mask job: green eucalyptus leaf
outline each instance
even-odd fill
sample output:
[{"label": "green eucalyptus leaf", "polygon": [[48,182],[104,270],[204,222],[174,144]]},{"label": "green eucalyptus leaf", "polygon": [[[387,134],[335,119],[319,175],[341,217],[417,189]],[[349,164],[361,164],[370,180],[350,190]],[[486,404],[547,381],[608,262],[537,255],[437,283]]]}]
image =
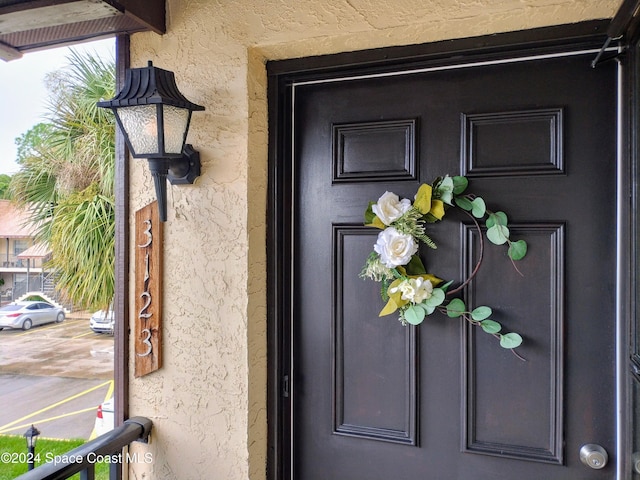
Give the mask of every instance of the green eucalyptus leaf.
[{"label": "green eucalyptus leaf", "polygon": [[517,347],[521,345],[523,340],[519,334],[511,332],[513,333],[508,333],[504,335],[501,335],[500,340],[500,346],[507,349],[512,349]]},{"label": "green eucalyptus leaf", "polygon": [[511,243],[508,250],[508,255],[511,259],[515,260],[519,260],[525,257],[527,250],[527,243],[523,240],[519,240]]},{"label": "green eucalyptus leaf", "polygon": [[452,178],[446,175],[437,185],[435,189],[435,193],[434,197],[437,198],[450,205],[452,204],[453,197],[454,183]]},{"label": "green eucalyptus leaf", "polygon": [[485,215],[486,211],[486,205],[484,201],[481,197],[477,197],[470,203],[472,204],[472,208],[471,212],[473,216],[477,218],[481,218]]},{"label": "green eucalyptus leaf", "polygon": [[464,210],[469,211],[473,210],[473,205],[471,201],[468,198],[464,197],[455,197],[455,201],[456,205]]},{"label": "green eucalyptus leaf", "polygon": [[441,289],[445,292],[448,290],[449,286],[451,286],[453,283],[453,281],[448,281],[450,282],[447,282],[443,285],[438,288]]},{"label": "green eucalyptus leaf", "polygon": [[479,321],[487,319],[492,313],[492,309],[490,307],[486,306],[479,306],[472,311],[471,314],[472,319],[476,321]]},{"label": "green eucalyptus leaf", "polygon": [[439,198],[441,201],[449,205],[453,205],[453,192],[451,191],[444,191],[440,193]]},{"label": "green eucalyptus leaf", "polygon": [[454,185],[454,183],[453,178],[448,175],[446,175],[441,181],[439,185],[439,189],[450,190],[448,191],[453,191]]},{"label": "green eucalyptus leaf", "polygon": [[426,302],[424,302],[420,304],[417,304],[417,306],[422,308],[426,313],[426,315],[431,315],[435,310],[437,306],[427,305]]},{"label": "green eucalyptus leaf", "polygon": [[497,224],[497,225],[501,225],[506,227],[508,224],[508,217],[504,212],[500,211],[499,212],[491,213],[488,217],[486,221],[486,228],[490,228]]},{"label": "green eucalyptus leaf", "polygon": [[458,317],[464,314],[466,310],[465,304],[462,300],[458,298],[454,298],[446,307],[447,315],[452,318]]},{"label": "green eucalyptus leaf", "polygon": [[425,319],[426,313],[424,309],[420,307],[414,305],[410,305],[405,309],[404,314],[404,319],[409,323],[413,325],[417,325],[421,323]]},{"label": "green eucalyptus leaf", "polygon": [[507,242],[509,235],[509,230],[506,226],[498,225],[500,224],[495,224],[487,230],[486,234],[488,239],[493,243],[497,245],[501,245]]},{"label": "green eucalyptus leaf", "polygon": [[488,319],[484,320],[480,323],[480,324],[483,331],[489,334],[493,334],[498,333],[501,329],[502,328],[501,324],[492,320]]},{"label": "green eucalyptus leaf", "polygon": [[454,176],[453,179],[453,183],[454,187],[453,192],[454,194],[459,195],[465,191],[468,185],[468,181],[466,177],[462,176]]},{"label": "green eucalyptus leaf", "polygon": [[507,226],[508,222],[508,218],[506,213],[502,211],[497,211],[499,212],[495,212],[496,217],[499,219],[499,223],[505,226]]},{"label": "green eucalyptus leaf", "polygon": [[423,302],[426,305],[434,308],[440,305],[444,302],[446,295],[444,290],[440,288],[434,288],[431,295],[428,299]]}]

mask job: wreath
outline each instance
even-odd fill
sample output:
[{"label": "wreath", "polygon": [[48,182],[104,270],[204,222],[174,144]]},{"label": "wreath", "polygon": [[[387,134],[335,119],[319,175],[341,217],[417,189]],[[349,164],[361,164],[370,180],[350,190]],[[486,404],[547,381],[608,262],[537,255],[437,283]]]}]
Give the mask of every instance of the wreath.
[{"label": "wreath", "polygon": [[435,179],[432,185],[421,184],[412,203],[409,199],[400,199],[395,193],[386,191],[376,202],[370,201],[365,213],[365,225],[381,229],[372,252],[367,259],[360,276],[381,283],[381,296],[385,304],[378,316],[385,316],[398,312],[400,322],[404,325],[418,325],[423,322],[426,316],[438,311],[452,318],[461,318],[498,339],[501,347],[512,350],[522,344],[522,337],[516,332],[502,333],[502,324],[491,319],[492,309],[484,305],[469,309],[462,298],[453,297],[472,281],[479,269],[483,259],[484,241],[480,233],[479,257],[475,267],[467,279],[454,289],[448,290],[454,281],[445,282],[427,271],[418,254],[420,242],[435,250],[437,244],[426,234],[426,224],[441,221],[450,207],[459,208],[471,218],[476,228],[480,232],[479,220],[485,219],[486,238],[494,244],[508,246],[507,254],[516,270],[520,273],[514,262],[525,257],[528,244],[523,240],[511,241],[507,215],[501,211],[493,212],[487,209],[485,202],[481,197],[467,192],[468,180],[465,176],[446,176]]}]

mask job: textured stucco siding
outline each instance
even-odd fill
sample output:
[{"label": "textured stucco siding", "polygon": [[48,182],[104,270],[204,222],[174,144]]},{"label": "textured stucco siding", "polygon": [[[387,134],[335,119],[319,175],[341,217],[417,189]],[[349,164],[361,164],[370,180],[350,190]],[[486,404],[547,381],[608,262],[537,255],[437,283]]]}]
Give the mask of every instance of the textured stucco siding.
[{"label": "textured stucco siding", "polygon": [[[150,444],[134,444],[132,451],[151,454],[152,462],[130,464],[130,479],[265,479],[266,445],[266,267],[265,241],[267,170],[267,99],[265,61],[397,45],[412,44],[611,17],[622,0],[167,0],[167,34],[142,33],[131,36],[132,67],[141,67],[150,59],[157,67],[174,70],[179,88],[191,100],[206,107],[206,111],[194,113],[188,140],[201,154],[203,174],[193,186],[170,187],[168,221],[165,226],[164,279],[164,367],[156,373],[130,381],[130,415],[148,416],[155,424]],[[155,198],[146,162],[131,160],[131,214]]]}]

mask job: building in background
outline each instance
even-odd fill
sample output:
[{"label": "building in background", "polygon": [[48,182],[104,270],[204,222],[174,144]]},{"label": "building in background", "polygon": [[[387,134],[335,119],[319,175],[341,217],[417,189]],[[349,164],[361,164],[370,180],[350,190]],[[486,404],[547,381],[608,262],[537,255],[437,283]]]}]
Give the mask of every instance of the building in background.
[{"label": "building in background", "polygon": [[44,264],[50,255],[50,251],[44,245],[35,243],[32,227],[27,224],[27,214],[8,200],[0,200],[0,302],[4,304],[19,298],[28,293],[42,293],[48,300],[55,301],[53,275],[44,268]]}]

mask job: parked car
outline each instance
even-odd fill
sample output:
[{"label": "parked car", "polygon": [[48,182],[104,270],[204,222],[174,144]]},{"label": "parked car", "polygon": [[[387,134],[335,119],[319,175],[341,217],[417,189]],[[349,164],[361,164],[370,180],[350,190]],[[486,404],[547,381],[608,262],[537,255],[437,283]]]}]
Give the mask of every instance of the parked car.
[{"label": "parked car", "polygon": [[114,311],[112,310],[104,311],[106,310],[101,310],[94,313],[90,318],[89,325],[92,330],[97,333],[105,333],[112,334],[114,333],[115,321]]},{"label": "parked car", "polygon": [[112,397],[107,400],[98,406],[94,428],[94,432],[95,436],[99,436],[110,431],[114,428],[114,397]]},{"label": "parked car", "polygon": [[4,306],[0,307],[0,330],[4,328],[10,328],[28,330],[33,326],[56,322],[62,322],[65,318],[65,313],[63,308],[55,306],[47,302],[41,301],[22,301],[10,303]]}]

